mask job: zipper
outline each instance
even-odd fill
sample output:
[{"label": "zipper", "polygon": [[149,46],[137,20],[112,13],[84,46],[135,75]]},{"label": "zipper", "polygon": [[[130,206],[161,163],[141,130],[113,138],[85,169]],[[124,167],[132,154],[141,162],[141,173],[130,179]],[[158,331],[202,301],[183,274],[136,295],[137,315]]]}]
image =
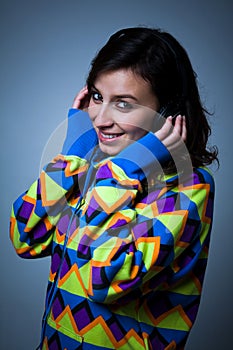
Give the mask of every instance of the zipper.
[{"label": "zipper", "polygon": [[95,174],[95,169],[92,163],[90,163],[90,165],[86,175],[84,186],[79,199],[77,203],[75,208],[73,210],[68,226],[63,248],[62,256],[58,270],[50,292],[51,297],[45,312],[44,313],[42,320],[42,327],[40,343],[39,347],[36,348],[36,350],[41,348],[43,341],[45,333],[46,321],[51,310],[58,287],[58,282],[62,266],[64,260],[67,247],[67,244],[70,233],[70,229],[75,215],[79,215],[78,214],[81,208],[84,204],[85,203],[85,199],[84,198],[89,187],[92,181]]},{"label": "zipper", "polygon": [[51,310],[52,306],[58,287],[58,282],[62,266],[65,256],[67,245],[68,240],[70,232],[70,229],[75,215],[77,215],[80,209],[86,201],[84,199],[81,195],[74,209],[68,224],[67,232],[64,243],[62,255],[59,267],[56,275],[54,283],[53,281],[52,289],[50,292],[51,297],[47,308],[42,319],[42,325],[41,338],[39,347],[36,348],[36,350],[41,348],[43,342],[46,324],[46,321]]}]

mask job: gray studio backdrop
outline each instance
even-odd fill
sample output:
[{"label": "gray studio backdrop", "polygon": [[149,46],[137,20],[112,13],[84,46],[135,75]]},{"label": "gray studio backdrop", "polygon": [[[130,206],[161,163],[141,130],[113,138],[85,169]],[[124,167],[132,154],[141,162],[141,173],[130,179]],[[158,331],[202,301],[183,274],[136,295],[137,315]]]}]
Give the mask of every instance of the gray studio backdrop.
[{"label": "gray studio backdrop", "polygon": [[211,142],[217,144],[220,150],[221,168],[215,173],[216,185],[216,195],[215,218],[212,236],[210,256],[199,315],[187,345],[187,350],[210,350],[229,349],[232,342],[232,255],[233,239],[231,223],[232,213],[231,161],[232,123],[232,49],[232,2],[224,0],[176,0],[141,1],[135,0],[98,1],[60,0],[0,0],[1,51],[0,59],[1,119],[0,136],[1,148],[1,238],[0,251],[1,275],[0,304],[0,348],[4,350],[33,350],[39,342],[40,326],[49,269],[49,258],[31,261],[17,258],[8,237],[8,225],[11,203],[37,178],[43,157],[45,145],[57,126],[63,121],[75,95],[83,85],[89,68],[90,61],[97,51],[105,42],[111,33],[123,27],[142,25],[160,27],[171,32],[186,48],[199,78],[201,96],[207,108],[216,113],[211,122],[213,130]]}]

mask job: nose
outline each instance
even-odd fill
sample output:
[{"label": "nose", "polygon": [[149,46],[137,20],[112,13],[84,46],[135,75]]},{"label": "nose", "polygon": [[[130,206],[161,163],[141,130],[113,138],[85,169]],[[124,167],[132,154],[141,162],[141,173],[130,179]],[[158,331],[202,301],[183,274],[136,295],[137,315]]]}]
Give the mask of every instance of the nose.
[{"label": "nose", "polygon": [[99,128],[102,127],[108,127],[112,126],[114,122],[113,120],[113,116],[111,112],[111,108],[109,103],[102,103],[102,104],[94,106],[92,106],[89,110],[89,114],[92,121],[95,127]]}]

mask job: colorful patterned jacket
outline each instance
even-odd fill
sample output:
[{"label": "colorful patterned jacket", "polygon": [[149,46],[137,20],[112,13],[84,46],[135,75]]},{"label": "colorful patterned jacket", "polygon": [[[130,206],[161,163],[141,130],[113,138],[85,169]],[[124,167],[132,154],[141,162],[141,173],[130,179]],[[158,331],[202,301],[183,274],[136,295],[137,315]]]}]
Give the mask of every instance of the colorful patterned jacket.
[{"label": "colorful patterned jacket", "polygon": [[[175,181],[179,175],[164,176],[162,181],[151,172],[152,163],[163,164],[170,156],[168,151],[153,134],[149,133],[136,143],[128,147],[115,157],[98,159],[98,152],[88,152],[97,142],[93,129],[78,139],[71,147],[66,144],[63,154],[56,157],[42,172],[38,180],[21,196],[14,202],[11,220],[11,239],[18,255],[24,258],[36,258],[51,255],[51,264],[43,322],[41,348],[52,350],[91,350],[110,349],[133,350],[152,349],[156,350],[169,349],[183,349],[197,314],[206,266],[213,211],[214,184],[212,177],[206,168],[195,168],[185,181]],[[69,117],[80,118],[79,112],[72,110]],[[147,155],[136,148],[136,144],[149,151]],[[74,125],[70,122],[70,132],[75,133]]]}]

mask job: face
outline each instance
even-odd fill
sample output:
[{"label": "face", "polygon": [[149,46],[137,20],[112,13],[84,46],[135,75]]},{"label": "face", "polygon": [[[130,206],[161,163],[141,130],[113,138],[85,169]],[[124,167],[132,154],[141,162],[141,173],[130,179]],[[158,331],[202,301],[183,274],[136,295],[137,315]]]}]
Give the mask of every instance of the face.
[{"label": "face", "polygon": [[151,88],[150,84],[130,70],[123,69],[117,71],[107,72],[102,74],[96,79],[95,83],[90,92],[91,96],[88,111],[94,127],[97,133],[101,150],[108,155],[112,156],[117,154],[131,143],[141,138],[149,131],[153,129],[153,125],[155,121],[155,112],[159,107],[159,103]]}]

